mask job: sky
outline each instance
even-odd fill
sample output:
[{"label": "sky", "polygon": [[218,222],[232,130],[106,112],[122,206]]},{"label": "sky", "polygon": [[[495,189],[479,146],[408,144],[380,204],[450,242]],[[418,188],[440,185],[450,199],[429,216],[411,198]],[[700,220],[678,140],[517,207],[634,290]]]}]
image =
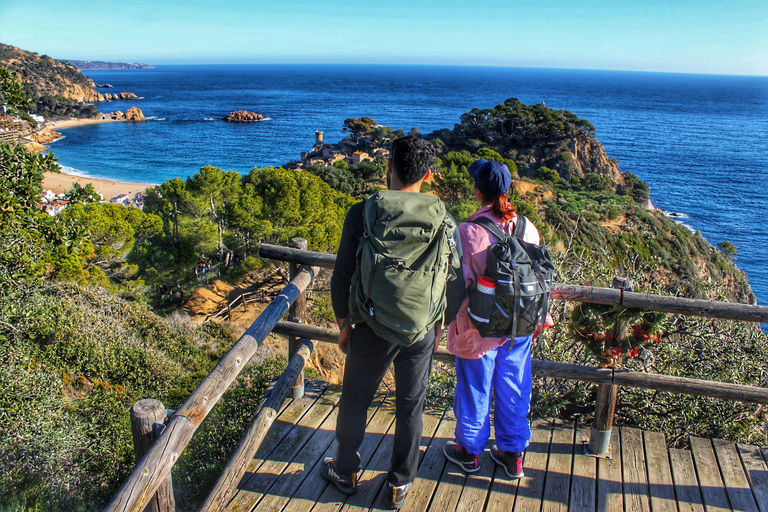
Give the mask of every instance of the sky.
[{"label": "sky", "polygon": [[540,1],[395,0],[376,2],[361,0],[261,0],[257,1],[143,0],[33,0],[0,0],[0,42],[60,59],[117,61],[156,64],[301,63],[362,63],[509,66],[752,75],[768,76],[768,0],[748,1],[680,0]]}]

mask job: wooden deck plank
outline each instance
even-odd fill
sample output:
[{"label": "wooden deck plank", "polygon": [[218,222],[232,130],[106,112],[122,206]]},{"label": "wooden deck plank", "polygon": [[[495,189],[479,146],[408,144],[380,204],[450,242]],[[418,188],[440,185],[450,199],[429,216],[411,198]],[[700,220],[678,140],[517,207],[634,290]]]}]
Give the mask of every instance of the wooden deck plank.
[{"label": "wooden deck plank", "polygon": [[[349,498],[343,512],[360,512],[368,510],[390,510],[386,505],[384,493],[387,474],[391,466],[392,449],[394,440],[393,436],[395,425],[393,424],[392,428],[380,446],[375,458],[371,460],[361,480],[364,484],[359,492]],[[430,407],[425,410],[423,417],[423,431],[420,443],[418,474],[423,478],[432,471],[429,467],[434,463],[427,459],[439,426],[442,422],[445,410]],[[412,505],[415,501],[419,501],[420,495],[429,489],[419,485],[418,476],[402,508],[403,512],[410,510],[424,510],[424,508],[413,509]]]},{"label": "wooden deck plank", "polygon": [[[394,423],[395,415],[395,395],[390,395],[387,402],[388,406],[386,416],[382,415],[376,423],[366,430],[365,436],[359,451],[362,471],[360,477],[357,493],[363,495],[372,484],[370,480],[372,471],[367,468],[380,467],[386,462],[382,454],[386,451],[391,452],[391,434],[395,427]],[[336,511],[342,508],[349,497],[338,491],[334,485],[327,484],[316,505],[312,508],[312,512],[325,512]],[[368,489],[367,493],[372,492]]]},{"label": "wooden deck plank", "polygon": [[[270,487],[258,504],[258,510],[281,510],[289,501],[291,497],[310,475],[325,452],[335,439],[335,430],[338,413],[338,406],[326,418],[323,423],[294,459],[285,469],[282,476]],[[375,398],[370,411],[377,411],[387,395],[380,394]]]},{"label": "wooden deck plank", "polygon": [[633,428],[624,427],[620,429],[623,476],[623,487],[625,512],[650,512],[650,505],[646,463],[641,430]]},{"label": "wooden deck plank", "polygon": [[611,434],[610,448],[612,459],[602,458],[598,459],[597,501],[598,505],[597,511],[613,512],[623,510],[623,494],[622,490],[623,486],[622,474],[621,439],[618,428],[613,428]]},{"label": "wooden deck plank", "polygon": [[574,448],[574,457],[569,502],[569,510],[572,512],[595,512],[596,503],[597,459],[589,456],[584,453],[584,449],[589,440],[591,426],[584,424],[579,424],[576,429],[576,434]]},{"label": "wooden deck plank", "polygon": [[724,484],[721,478],[719,469],[711,441],[708,439],[690,437],[690,443],[699,482],[702,499],[707,512],[719,512],[731,510]]},{"label": "wooden deck plank", "polygon": [[729,441],[719,440],[713,440],[713,445],[732,510],[736,511],[751,512],[758,512],[758,508],[756,504],[735,443]]},{"label": "wooden deck plank", "polygon": [[657,432],[643,431],[643,439],[645,448],[648,483],[652,512],[675,512],[677,509],[675,496],[674,483],[670,466],[669,456],[664,434]]},{"label": "wooden deck plank", "polygon": [[677,505],[679,512],[704,512],[704,507],[694,464],[692,454],[689,450],[671,449],[669,451],[670,463],[674,482]]},{"label": "wooden deck plank", "polygon": [[[320,504],[320,509],[325,504],[337,504],[335,505],[327,505],[331,508],[341,506],[341,500],[345,497],[333,486],[329,484],[321,475],[319,471],[320,464],[325,457],[336,457],[337,443],[335,436],[335,422],[333,426],[334,436],[333,442],[318,459],[313,467],[309,469],[307,477],[297,490],[292,499],[285,507],[285,511],[298,511],[307,512]],[[365,465],[378,447],[379,443],[389,429],[394,419],[394,396],[390,394],[383,401],[375,412],[369,411],[370,419],[367,425],[365,438],[358,452],[361,457],[361,465]]]},{"label": "wooden deck plank", "polygon": [[[479,512],[484,510],[488,496],[493,477],[496,470],[496,464],[491,458],[488,449],[479,458],[480,470],[467,476],[456,510],[458,512]],[[448,465],[455,467],[454,463]]]},{"label": "wooden deck plank", "polygon": [[759,448],[755,446],[738,444],[738,450],[755,500],[760,512],[768,512],[768,467],[763,458]]},{"label": "wooden deck plank", "polygon": [[[432,501],[429,505],[429,512],[452,512],[456,510],[461,494],[468,475],[455,464],[445,461],[444,454],[440,453],[443,457],[444,462],[442,472],[437,478],[437,484]],[[454,438],[456,420],[453,409],[449,409],[446,413],[430,448],[438,446],[441,453],[446,443]],[[422,473],[420,468],[419,479],[423,478]],[[425,456],[425,465],[427,460]]]},{"label": "wooden deck plank", "polygon": [[[432,430],[433,434],[429,440],[423,438],[423,442],[429,441],[420,464],[417,476],[405,502],[402,512],[416,511],[421,512],[427,509],[434,493],[446,463],[443,453],[443,447],[449,440],[453,439],[456,422],[453,411],[449,410],[442,415],[439,422]],[[387,510],[384,499],[384,493],[381,493],[376,510]]]},{"label": "wooden deck plank", "polygon": [[575,423],[556,418],[553,423],[553,430],[543,496],[542,510],[556,512],[569,510],[569,493],[571,478],[575,431]]},{"label": "wooden deck plank", "polygon": [[[305,396],[298,400],[286,399],[279,414],[263,441],[253,460],[249,462],[246,472],[238,486],[240,488],[246,485],[257,475],[262,465],[278,447],[290,430],[295,427],[296,422],[300,419],[323,394],[335,392],[326,383],[319,381],[310,381],[305,384]],[[242,508],[236,503],[231,509],[229,503],[226,509],[234,512],[242,510],[248,510],[249,506]],[[238,500],[243,491],[239,489],[232,501]],[[249,490],[244,492],[248,494]]]},{"label": "wooden deck plank", "polygon": [[[340,395],[340,388],[335,386],[329,388],[318,399],[313,402],[307,412],[297,421],[295,425],[283,438],[278,448],[271,452],[269,456],[260,458],[261,462],[257,471],[243,477],[239,486],[239,490],[227,506],[226,510],[233,512],[245,512],[252,509],[282,473],[287,465],[304,445],[315,433],[317,428],[334,409]],[[303,398],[296,401],[303,401],[309,399]]]},{"label": "wooden deck plank", "polygon": [[290,429],[294,427],[296,422],[303,416],[320,396],[327,391],[327,383],[319,381],[310,381],[305,384],[305,395],[302,400],[286,399],[281,406],[276,419],[263,441],[253,460],[250,462],[243,480],[247,479],[278,446]]},{"label": "wooden deck plank", "polygon": [[509,480],[502,468],[497,468],[489,497],[487,510],[491,511],[512,510],[516,512],[539,511],[545,482],[546,474],[553,423],[551,419],[537,418],[531,422],[532,436],[531,441],[525,453],[523,464],[525,476],[516,480]]}]

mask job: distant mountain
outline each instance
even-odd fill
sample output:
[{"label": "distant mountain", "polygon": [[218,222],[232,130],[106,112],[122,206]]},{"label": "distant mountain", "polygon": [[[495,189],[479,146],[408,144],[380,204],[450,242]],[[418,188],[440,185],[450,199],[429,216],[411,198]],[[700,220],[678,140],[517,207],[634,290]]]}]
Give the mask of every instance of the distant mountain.
[{"label": "distant mountain", "polygon": [[119,62],[115,63],[111,62],[95,61],[67,60],[60,61],[74,66],[80,70],[91,70],[114,69],[154,69],[154,66],[141,63],[127,63]]}]

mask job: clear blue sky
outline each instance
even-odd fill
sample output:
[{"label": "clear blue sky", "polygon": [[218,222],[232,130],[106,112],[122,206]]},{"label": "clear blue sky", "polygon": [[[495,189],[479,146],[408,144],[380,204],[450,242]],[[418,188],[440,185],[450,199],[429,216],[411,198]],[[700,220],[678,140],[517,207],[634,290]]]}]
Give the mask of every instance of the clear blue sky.
[{"label": "clear blue sky", "polygon": [[675,0],[546,1],[479,1],[423,0],[372,2],[364,0],[268,0],[258,1],[142,0],[104,1],[67,0],[0,0],[0,42],[61,59],[124,61],[157,64],[214,63],[380,63],[519,66],[729,74],[768,75],[768,0],[749,1]]}]

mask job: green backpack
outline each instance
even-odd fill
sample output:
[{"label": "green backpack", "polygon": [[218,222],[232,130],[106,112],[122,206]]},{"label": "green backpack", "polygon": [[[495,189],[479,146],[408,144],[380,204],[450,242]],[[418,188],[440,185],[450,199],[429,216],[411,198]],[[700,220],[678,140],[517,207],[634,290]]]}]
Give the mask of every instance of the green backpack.
[{"label": "green backpack", "polygon": [[455,278],[451,265],[460,265],[453,237],[455,224],[438,197],[429,194],[398,191],[381,191],[366,198],[363,210],[363,234],[357,249],[357,268],[352,278],[350,298],[350,320],[352,324],[366,322],[377,335],[393,343],[407,346],[423,338],[443,316],[446,304],[445,295],[446,282],[450,275]]}]

